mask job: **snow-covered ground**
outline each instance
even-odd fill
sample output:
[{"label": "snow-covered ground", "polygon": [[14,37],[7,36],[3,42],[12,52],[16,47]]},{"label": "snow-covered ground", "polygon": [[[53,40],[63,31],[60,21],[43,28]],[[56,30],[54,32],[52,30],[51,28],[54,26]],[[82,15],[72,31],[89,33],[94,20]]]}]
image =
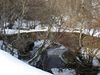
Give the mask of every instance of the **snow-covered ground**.
[{"label": "snow-covered ground", "polygon": [[[44,31],[45,32],[45,31],[48,31],[48,27],[45,28],[43,29],[42,28],[30,29],[29,30],[20,30],[20,33],[41,32],[41,31]],[[85,30],[84,29],[82,33],[84,33],[84,34],[92,35],[93,34],[93,36],[95,36],[95,37],[100,37],[100,30],[96,30],[95,33],[93,32],[95,30],[91,29],[91,31],[90,32],[88,32],[88,29],[85,29]],[[17,34],[19,31],[18,29],[5,29],[7,35]],[[76,33],[80,33],[79,29],[78,30],[77,29],[75,30],[74,31],[71,29],[64,30],[62,29],[60,30],[60,32],[76,32]],[[53,28],[51,29],[51,32],[58,32],[58,29]],[[93,33],[94,33],[94,34]]]},{"label": "snow-covered ground", "polygon": [[36,32],[47,31],[47,29],[37,30],[39,29],[33,29],[27,30],[23,30],[11,29],[5,29],[6,33],[6,35],[8,35],[17,34],[18,32],[23,33]]},{"label": "snow-covered ground", "polygon": [[29,65],[21,61],[7,53],[1,50],[0,51],[0,75],[53,75],[49,73],[36,68]]}]

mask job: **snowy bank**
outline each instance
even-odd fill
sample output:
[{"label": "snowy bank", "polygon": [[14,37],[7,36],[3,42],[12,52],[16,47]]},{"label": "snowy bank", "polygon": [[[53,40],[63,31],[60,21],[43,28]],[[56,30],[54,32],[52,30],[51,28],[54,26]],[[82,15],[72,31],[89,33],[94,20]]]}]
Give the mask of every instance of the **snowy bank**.
[{"label": "snowy bank", "polygon": [[45,31],[43,32],[47,31],[47,29],[37,30],[33,29],[27,30],[20,30],[20,31],[17,29],[5,29],[6,35],[11,35],[16,34],[20,32],[21,33],[25,33],[36,32],[40,32]]},{"label": "snowy bank", "polygon": [[[92,36],[92,34],[94,33],[94,35],[93,36],[98,37],[100,37],[100,30],[96,30],[95,32],[95,34],[93,29],[92,28],[90,32],[89,33],[88,29],[86,29],[82,31],[82,33]],[[37,32],[44,32],[48,31],[48,28],[42,29],[43,28],[39,29],[34,29],[24,30],[20,30],[20,33],[24,33]],[[6,35],[11,35],[19,33],[19,30],[17,29],[5,29]],[[67,30],[61,29],[60,32],[73,32],[80,33],[80,31],[81,30],[77,29],[73,31],[73,29],[69,28],[71,29],[65,29]],[[58,32],[58,29],[56,28],[53,29],[52,27],[51,32]]]},{"label": "snowy bank", "polygon": [[36,68],[29,65],[21,61],[7,53],[1,50],[0,51],[0,75],[53,75],[49,73]]}]

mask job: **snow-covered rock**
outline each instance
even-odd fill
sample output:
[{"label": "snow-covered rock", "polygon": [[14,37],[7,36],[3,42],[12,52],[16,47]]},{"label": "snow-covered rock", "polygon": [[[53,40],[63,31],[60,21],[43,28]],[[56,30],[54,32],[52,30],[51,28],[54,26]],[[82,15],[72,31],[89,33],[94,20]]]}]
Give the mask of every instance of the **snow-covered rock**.
[{"label": "snow-covered rock", "polygon": [[95,57],[92,62],[93,66],[97,66],[100,67],[100,63]]},{"label": "snow-covered rock", "polygon": [[99,73],[96,75],[100,75],[100,71]]},{"label": "snow-covered rock", "polygon": [[52,73],[53,71],[54,75],[75,75],[75,73],[76,75],[75,70],[71,69],[73,70],[64,69],[63,68],[61,72],[60,70],[56,68],[52,68]]}]

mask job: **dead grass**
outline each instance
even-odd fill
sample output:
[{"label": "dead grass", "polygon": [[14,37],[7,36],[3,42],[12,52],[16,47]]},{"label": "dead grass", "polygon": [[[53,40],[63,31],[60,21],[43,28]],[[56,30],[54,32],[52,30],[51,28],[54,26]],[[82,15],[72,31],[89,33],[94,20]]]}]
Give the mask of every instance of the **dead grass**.
[{"label": "dead grass", "polygon": [[93,48],[99,48],[100,50],[100,38],[88,36],[85,36],[82,41],[83,41],[83,45],[84,47]]},{"label": "dead grass", "polygon": [[[54,41],[57,42],[61,43],[62,44],[66,47],[70,48],[72,50],[78,50],[79,48],[79,33],[75,33],[65,32],[61,33],[63,32],[57,33],[53,32],[50,34],[54,35]],[[85,47],[96,48],[100,48],[100,38],[90,36],[83,34],[82,37],[82,45]],[[20,35],[27,39],[28,38],[30,38],[34,40],[39,39],[46,39],[46,32],[36,32],[32,33],[23,33]],[[7,36],[7,37],[10,42],[16,39],[17,39],[17,35],[11,35]]]}]

